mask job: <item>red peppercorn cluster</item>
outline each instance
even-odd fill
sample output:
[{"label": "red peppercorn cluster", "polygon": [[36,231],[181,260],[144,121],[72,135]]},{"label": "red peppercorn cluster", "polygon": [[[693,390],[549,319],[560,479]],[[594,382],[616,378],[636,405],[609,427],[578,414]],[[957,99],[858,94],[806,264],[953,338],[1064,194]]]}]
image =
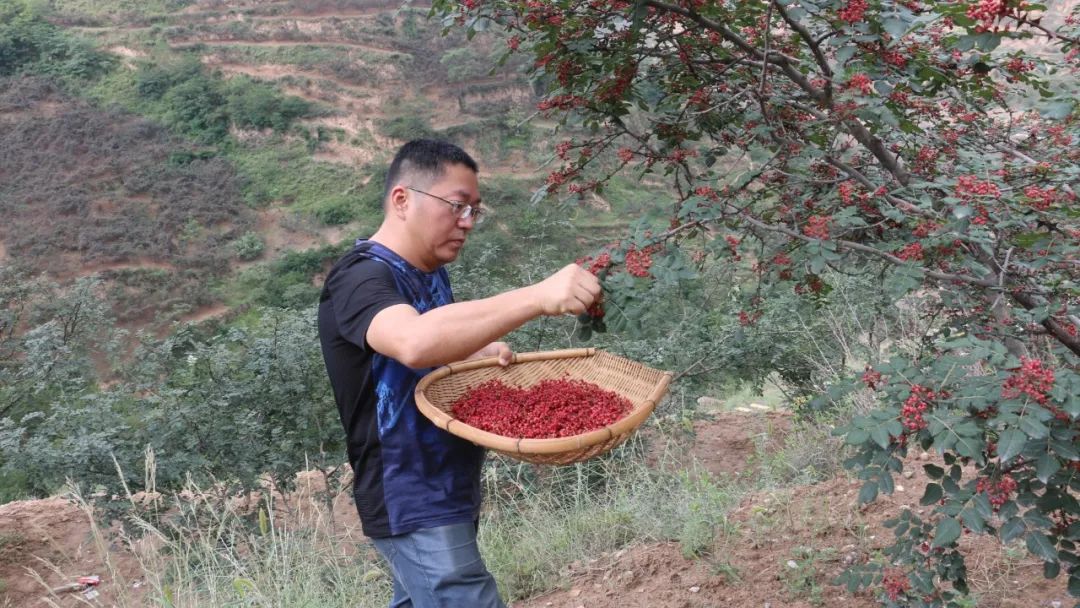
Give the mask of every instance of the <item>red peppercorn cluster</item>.
[{"label": "red peppercorn cluster", "polygon": [[919,223],[913,231],[913,235],[919,238],[926,238],[941,228],[941,224],[934,221],[924,221]]},{"label": "red peppercorn cluster", "polygon": [[868,388],[875,390],[881,385],[883,377],[881,373],[868,366],[867,366],[861,378]]},{"label": "red peppercorn cluster", "polygon": [[626,416],[632,408],[631,401],[621,396],[586,381],[563,379],[549,379],[525,389],[509,386],[498,380],[489,381],[474,388],[453,404],[451,410],[455,417],[465,423],[485,431],[508,437],[523,438],[553,438],[566,437],[600,429]]},{"label": "red peppercorn cluster", "polygon": [[832,217],[825,215],[816,215],[807,218],[806,223],[803,227],[803,231],[806,235],[816,239],[825,240],[829,239],[829,230],[828,225]]},{"label": "red peppercorn cluster", "polygon": [[652,252],[650,248],[640,250],[632,248],[625,253],[625,266],[628,273],[635,277],[644,278],[650,276],[649,269],[652,263]]},{"label": "red peppercorn cluster", "polygon": [[976,489],[977,493],[986,493],[992,506],[994,511],[998,511],[1010,498],[1013,492],[1017,490],[1018,484],[1010,475],[1005,474],[996,482],[988,477],[978,478]]},{"label": "red peppercorn cluster", "polygon": [[855,186],[854,181],[848,180],[841,183],[838,188],[839,194],[843,203],[848,206],[854,204]]},{"label": "red peppercorn cluster", "polygon": [[957,178],[956,192],[959,197],[969,200],[974,196],[999,198],[1001,194],[1000,190],[997,185],[992,182],[980,180],[976,175],[962,175]]},{"label": "red peppercorn cluster", "polygon": [[536,108],[541,111],[546,111],[554,109],[565,110],[581,107],[587,103],[587,99],[571,94],[561,94],[539,101]]},{"label": "red peppercorn cluster", "polygon": [[1020,74],[1031,71],[1035,69],[1035,64],[1029,61],[1025,61],[1020,57],[1015,57],[1008,61],[1005,66],[1006,70],[1014,74]]},{"label": "red peppercorn cluster", "polygon": [[910,582],[906,574],[901,569],[889,569],[885,571],[882,583],[886,593],[891,601],[896,601],[910,590],[911,586]]},{"label": "red peppercorn cluster", "polygon": [[1004,383],[1001,397],[1008,398],[1015,398],[1026,395],[1040,404],[1045,404],[1049,399],[1048,392],[1053,388],[1054,380],[1054,372],[1052,368],[1044,366],[1042,360],[1025,357],[1021,357],[1021,367],[1015,371]]},{"label": "red peppercorn cluster", "polygon": [[792,290],[798,295],[803,295],[808,291],[816,294],[820,293],[824,290],[825,286],[824,282],[817,275],[807,275],[802,283],[797,283]]},{"label": "red peppercorn cluster", "polygon": [[838,13],[840,19],[849,23],[854,24],[861,21],[865,12],[868,8],[868,4],[867,0],[850,0]]},{"label": "red peppercorn cluster", "polygon": [[568,160],[568,153],[574,144],[568,140],[557,144],[555,150],[556,154],[560,159],[564,160]]},{"label": "red peppercorn cluster", "polygon": [[740,325],[745,326],[750,326],[754,325],[763,313],[759,310],[748,314],[746,311],[739,311],[738,316]]},{"label": "red peppercorn cluster", "polygon": [[923,417],[923,413],[928,410],[933,400],[944,395],[936,393],[930,389],[920,385],[916,384],[912,386],[910,395],[905,401],[901,409],[901,416],[904,427],[910,431],[916,432],[927,427],[928,424]]},{"label": "red peppercorn cluster", "polygon": [[925,253],[921,243],[917,242],[913,242],[903,247],[896,252],[896,257],[902,260],[909,261],[916,261],[923,260],[925,256]]},{"label": "red peppercorn cluster", "polygon": [[866,95],[872,93],[872,81],[866,74],[860,73],[855,73],[850,79],[846,88],[853,89],[857,89],[862,94]]},{"label": "red peppercorn cluster", "polygon": [[1048,210],[1058,199],[1058,193],[1054,188],[1050,187],[1045,189],[1032,185],[1024,189],[1024,193],[1033,208],[1042,211]]},{"label": "red peppercorn cluster", "polygon": [[1001,17],[1006,15],[1009,11],[1007,0],[979,0],[968,5],[966,12],[966,16],[979,22],[977,26],[976,31],[982,32],[991,29],[996,21]]},{"label": "red peppercorn cluster", "polygon": [[549,191],[552,187],[556,189],[575,177],[577,176],[578,170],[571,167],[553,171],[548,175],[547,182],[549,186]]}]

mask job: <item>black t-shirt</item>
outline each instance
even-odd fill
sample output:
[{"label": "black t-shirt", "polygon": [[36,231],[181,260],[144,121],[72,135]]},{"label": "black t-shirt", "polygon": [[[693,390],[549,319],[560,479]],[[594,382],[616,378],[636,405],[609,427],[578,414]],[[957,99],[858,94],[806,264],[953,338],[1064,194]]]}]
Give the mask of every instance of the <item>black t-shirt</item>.
[{"label": "black t-shirt", "polygon": [[413,370],[372,350],[366,340],[367,331],[374,316],[391,305],[408,304],[422,313],[436,306],[453,302],[444,268],[429,274],[419,270],[386,248],[367,240],[335,265],[328,276],[319,307],[318,324],[324,359],[347,438],[349,460],[355,472],[354,495],[365,535],[376,538],[401,534],[422,528],[471,521],[477,517],[480,504],[480,469],[484,455],[483,449],[439,429],[417,411],[412,395],[415,385],[430,369]]}]

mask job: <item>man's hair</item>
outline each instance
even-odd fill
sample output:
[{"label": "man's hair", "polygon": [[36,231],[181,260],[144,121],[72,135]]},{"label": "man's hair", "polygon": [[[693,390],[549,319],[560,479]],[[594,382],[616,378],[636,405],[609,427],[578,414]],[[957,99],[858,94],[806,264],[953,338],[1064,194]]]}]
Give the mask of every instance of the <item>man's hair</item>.
[{"label": "man's hair", "polygon": [[406,142],[396,154],[387,172],[383,200],[386,201],[392,188],[405,176],[422,183],[421,187],[425,187],[444,175],[447,166],[457,164],[463,165],[475,172],[478,172],[478,165],[472,157],[457,145],[442,140],[419,139]]}]

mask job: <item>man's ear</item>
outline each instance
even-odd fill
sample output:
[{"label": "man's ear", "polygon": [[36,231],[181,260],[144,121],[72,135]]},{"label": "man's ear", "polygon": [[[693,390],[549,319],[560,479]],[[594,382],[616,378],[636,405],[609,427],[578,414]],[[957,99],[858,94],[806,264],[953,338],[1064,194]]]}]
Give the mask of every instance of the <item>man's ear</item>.
[{"label": "man's ear", "polygon": [[389,192],[387,204],[387,213],[392,214],[396,217],[403,220],[409,204],[409,196],[408,191],[403,185],[396,185]]}]

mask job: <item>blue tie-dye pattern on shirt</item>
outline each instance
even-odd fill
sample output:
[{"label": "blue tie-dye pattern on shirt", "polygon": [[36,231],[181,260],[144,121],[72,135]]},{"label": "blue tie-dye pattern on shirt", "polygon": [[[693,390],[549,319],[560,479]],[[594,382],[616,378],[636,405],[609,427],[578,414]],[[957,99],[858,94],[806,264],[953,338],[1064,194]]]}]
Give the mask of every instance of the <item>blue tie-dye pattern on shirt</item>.
[{"label": "blue tie-dye pattern on shirt", "polygon": [[[384,489],[392,533],[398,534],[421,528],[473,520],[478,515],[480,503],[479,475],[484,453],[482,449],[441,430],[420,414],[415,406],[414,391],[419,380],[434,368],[412,369],[391,358],[375,353],[372,359],[372,371],[376,384],[378,434],[382,445],[384,469]],[[431,273],[421,271],[381,244],[362,239],[357,241],[354,253],[387,265],[392,271],[397,288],[421,314],[454,301],[447,272],[443,267]]]},{"label": "blue tie-dye pattern on shirt", "polygon": [[[410,300],[413,307],[422,314],[436,307],[452,303],[453,297],[446,271],[442,268],[430,273],[423,272],[410,264],[395,253],[378,243],[360,239],[355,243],[358,248],[366,247],[365,256],[388,265],[392,270],[399,292]],[[399,423],[403,410],[414,405],[413,394],[417,382],[433,368],[411,369],[390,358],[376,354],[372,363],[376,383],[378,423],[380,436],[389,432]],[[415,420],[410,417],[405,420],[409,432],[416,432]]]}]

